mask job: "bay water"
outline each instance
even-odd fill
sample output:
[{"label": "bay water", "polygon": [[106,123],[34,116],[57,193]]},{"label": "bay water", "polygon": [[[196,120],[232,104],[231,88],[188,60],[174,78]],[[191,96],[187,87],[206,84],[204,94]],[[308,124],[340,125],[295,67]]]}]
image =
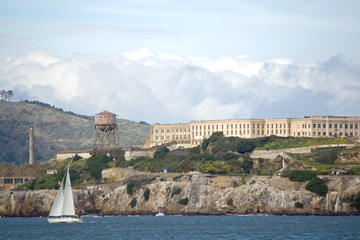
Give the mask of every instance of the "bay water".
[{"label": "bay water", "polygon": [[360,239],[360,217],[356,216],[338,216],[334,217],[322,216],[166,216],[162,217],[148,216],[115,216],[113,217],[83,217],[81,223],[67,223],[49,224],[46,218],[0,218],[0,239],[22,240],[29,239],[45,240],[62,239],[66,240],[83,239],[89,240],[96,239],[130,239],[134,240],[141,239],[177,239],[181,240],[190,239],[202,240],[217,239],[309,239],[313,240],[318,239],[332,239],[336,240],[343,239]]}]

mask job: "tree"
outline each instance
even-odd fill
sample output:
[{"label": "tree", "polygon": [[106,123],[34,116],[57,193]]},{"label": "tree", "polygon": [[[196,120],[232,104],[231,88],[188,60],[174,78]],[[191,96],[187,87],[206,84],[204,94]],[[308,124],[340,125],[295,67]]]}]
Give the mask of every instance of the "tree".
[{"label": "tree", "polygon": [[7,93],[7,97],[9,102],[10,100],[13,96],[13,91],[12,90],[8,90]]},{"label": "tree", "polygon": [[243,169],[244,173],[248,173],[249,175],[251,168],[252,170],[253,165],[253,161],[248,155],[244,155],[243,160],[241,166]]}]

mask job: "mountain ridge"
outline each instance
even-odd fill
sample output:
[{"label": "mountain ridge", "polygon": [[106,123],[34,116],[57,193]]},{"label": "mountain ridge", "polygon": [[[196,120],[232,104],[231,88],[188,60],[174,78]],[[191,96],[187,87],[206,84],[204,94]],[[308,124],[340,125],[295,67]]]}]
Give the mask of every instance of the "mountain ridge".
[{"label": "mountain ridge", "polygon": [[[28,157],[29,127],[34,127],[35,143],[35,162],[42,162],[54,158],[56,152],[60,150],[88,149],[92,147],[94,132],[94,127],[93,125],[94,117],[74,113],[70,111],[67,112],[60,108],[54,107],[49,104],[37,101],[26,101],[12,102],[0,101],[0,164],[18,164],[27,163]],[[139,123],[121,118],[117,120],[119,131],[119,142],[121,146],[140,146],[144,143],[149,131],[149,126],[143,123]]]}]

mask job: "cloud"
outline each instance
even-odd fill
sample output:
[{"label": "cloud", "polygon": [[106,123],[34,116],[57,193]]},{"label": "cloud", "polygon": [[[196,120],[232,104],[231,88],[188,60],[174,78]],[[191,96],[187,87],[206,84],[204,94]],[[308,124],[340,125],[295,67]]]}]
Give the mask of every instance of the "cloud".
[{"label": "cloud", "polygon": [[26,56],[0,59],[0,88],[13,89],[16,97],[40,100],[78,113],[92,115],[105,109],[116,113],[120,117],[139,121],[144,120],[148,122],[181,122],[199,119],[218,119],[264,117],[301,117],[305,115],[360,115],[359,95],[360,87],[360,69],[358,65],[339,56],[335,56],[322,63],[298,64],[289,59],[272,59],[265,61],[252,60],[250,57],[242,55],[221,57],[216,59],[155,52],[146,49],[111,56],[105,55],[75,54],[69,58],[61,58],[43,50],[32,52]]}]

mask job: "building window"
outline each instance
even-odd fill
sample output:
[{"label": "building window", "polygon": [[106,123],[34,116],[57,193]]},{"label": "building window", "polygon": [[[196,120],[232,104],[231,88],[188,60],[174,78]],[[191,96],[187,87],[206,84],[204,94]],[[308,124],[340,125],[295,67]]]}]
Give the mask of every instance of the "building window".
[{"label": "building window", "polygon": [[158,136],[155,136],[155,140],[158,140]]},{"label": "building window", "polygon": [[300,136],[300,132],[298,132],[297,135]]},{"label": "building window", "polygon": [[316,124],[313,124],[313,128],[316,128]]},{"label": "building window", "polygon": [[329,124],[329,128],[332,128],[332,124]]},{"label": "building window", "polygon": [[338,129],[337,128],[337,124],[334,124],[334,128]]},{"label": "building window", "polygon": [[321,124],[318,124],[318,128],[321,128]]},{"label": "building window", "polygon": [[355,124],[355,129],[358,129],[358,124]]},{"label": "building window", "polygon": [[349,128],[348,127],[348,124],[345,124],[345,129]]},{"label": "building window", "polygon": [[354,128],[353,127],[353,124],[350,124],[350,129]]},{"label": "building window", "polygon": [[323,128],[326,128],[326,124],[323,124]]},{"label": "building window", "polygon": [[158,129],[157,130],[156,128],[155,133],[158,133]]}]

